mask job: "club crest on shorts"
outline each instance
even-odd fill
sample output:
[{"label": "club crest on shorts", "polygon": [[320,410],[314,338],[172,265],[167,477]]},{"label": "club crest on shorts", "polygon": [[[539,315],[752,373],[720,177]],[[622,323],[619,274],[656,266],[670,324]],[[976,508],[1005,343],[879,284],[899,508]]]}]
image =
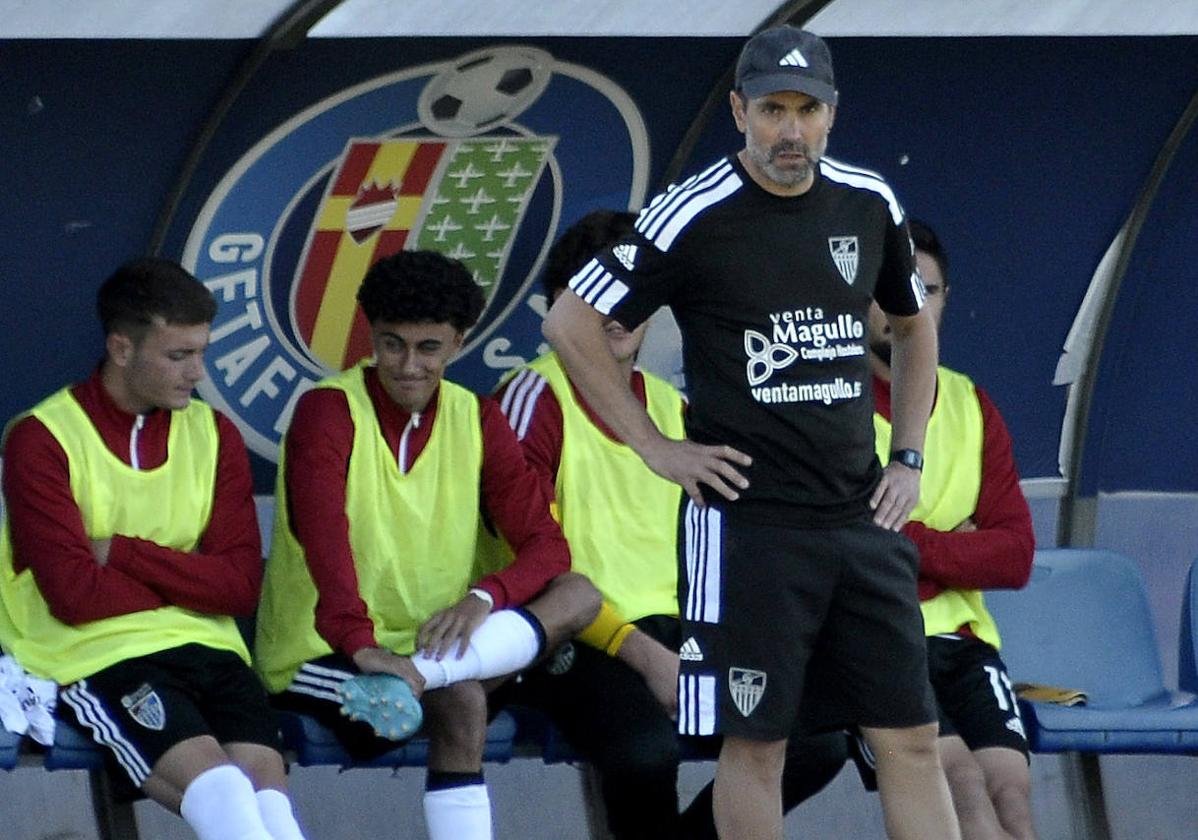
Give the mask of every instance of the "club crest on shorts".
[{"label": "club crest on shorts", "polygon": [[856,279],[858,268],[858,236],[838,236],[828,238],[829,247],[832,258],[839,272],[847,284],[852,285]]},{"label": "club crest on shorts", "polygon": [[165,709],[160,697],[148,684],[144,684],[135,691],[121,698],[121,704],[135,721],[145,728],[157,731],[163,731],[165,724]]},{"label": "club crest on shorts", "polygon": [[367,269],[377,260],[403,250],[437,250],[462,262],[485,293],[486,307],[454,362],[450,378],[476,390],[489,391],[505,370],[543,353],[541,330],[544,306],[531,289],[563,220],[577,219],[593,206],[594,197],[572,185],[588,183],[596,169],[604,170],[612,195],[635,209],[644,201],[649,175],[648,135],[637,106],[617,84],[593,70],[558,60],[543,48],[516,44],[498,44],[455,57],[398,70],[334,92],[279,123],[263,123],[259,140],[243,153],[207,197],[189,232],[181,262],[213,292],[218,304],[199,395],[234,420],[251,450],[273,462],[298,398],[318,381],[371,355],[370,329],[357,305],[356,292]]},{"label": "club crest on shorts", "polygon": [[765,690],[767,675],[764,671],[732,667],[729,671],[729,691],[738,710],[746,717],[750,716],[760,702]]},{"label": "club crest on shorts", "polygon": [[575,648],[572,642],[566,642],[556,650],[545,666],[545,670],[552,676],[560,676],[568,672],[573,666],[576,656]]}]

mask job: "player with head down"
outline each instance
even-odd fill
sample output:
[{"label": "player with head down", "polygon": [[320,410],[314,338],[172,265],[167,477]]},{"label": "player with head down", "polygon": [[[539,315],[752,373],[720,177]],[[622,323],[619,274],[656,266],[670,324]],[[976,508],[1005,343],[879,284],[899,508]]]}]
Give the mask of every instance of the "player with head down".
[{"label": "player with head down", "polygon": [[177,264],[145,258],[123,265],[99,289],[98,306],[107,355],[90,379],[50,396],[14,422],[4,448],[5,525],[0,546],[0,643],[29,671],[62,685],[57,715],[86,729],[141,791],[182,816],[202,840],[292,840],[303,837],[290,807],[276,721],[233,616],[253,614],[260,590],[261,554],[248,457],[233,423],[190,395],[204,373],[203,357],[217,305],[206,288]]}]

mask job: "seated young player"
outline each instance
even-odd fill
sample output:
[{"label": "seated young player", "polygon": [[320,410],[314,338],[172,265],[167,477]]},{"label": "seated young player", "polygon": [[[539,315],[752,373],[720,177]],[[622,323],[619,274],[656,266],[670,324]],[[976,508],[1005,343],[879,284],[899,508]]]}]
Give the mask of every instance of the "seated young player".
[{"label": "seated young player", "polygon": [[[966,375],[942,366],[937,371],[937,394],[928,427],[920,501],[903,531],[920,550],[919,592],[927,637],[929,672],[939,712],[939,750],[964,840],[987,838],[1035,840],[1031,809],[1028,744],[1006,666],[999,653],[1000,634],[984,602],[983,590],[1024,587],[1030,574],[1034,555],[1034,536],[1029,508],[1020,488],[1009,434],[1000,413],[987,394]],[[875,422],[879,458],[889,451],[891,432],[891,335],[880,313],[872,312],[869,322],[870,354],[876,407]],[[926,223],[910,220],[916,260],[927,291],[927,303],[939,327],[950,290],[947,254],[939,238]]]},{"label": "seated young player", "polygon": [[[569,638],[595,618],[600,598],[585,578],[571,572],[568,547],[550,512],[549,488],[528,465],[498,405],[443,379],[444,371],[482,310],[483,294],[463,265],[432,251],[407,251],[382,259],[368,271],[357,297],[371,329],[375,358],[321,382],[300,399],[284,444],[277,487],[275,528],[257,626],[257,664],[280,707],[312,714],[333,729],[351,754],[364,759],[395,746],[384,736],[402,738],[413,733],[420,717],[409,715],[418,697],[430,746],[424,812],[432,840],[467,840],[491,837],[490,804],[481,769],[488,711],[483,681],[527,668],[547,645]],[[351,720],[342,714],[344,696],[357,694],[365,675],[390,675],[389,719]],[[476,580],[475,568],[481,509],[516,550],[510,566]]]},{"label": "seated young player", "polygon": [[233,424],[190,394],[204,374],[203,357],[217,305],[205,287],[177,264],[147,258],[123,265],[100,287],[98,305],[107,354],[91,378],[48,397],[13,423],[4,447],[5,522],[0,547],[0,642],[29,672],[62,685],[57,715],[88,730],[140,790],[182,816],[202,840],[295,840],[303,836],[292,813],[275,717],[232,616],[251,615],[258,601],[262,555],[247,454]]}]

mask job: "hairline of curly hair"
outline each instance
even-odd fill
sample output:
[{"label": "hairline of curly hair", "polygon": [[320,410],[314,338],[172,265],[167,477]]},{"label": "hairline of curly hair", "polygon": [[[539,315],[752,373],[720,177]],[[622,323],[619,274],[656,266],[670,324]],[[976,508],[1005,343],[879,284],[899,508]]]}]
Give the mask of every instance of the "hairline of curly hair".
[{"label": "hairline of curly hair", "polygon": [[485,296],[467,268],[461,262],[434,251],[402,251],[377,261],[370,269],[357,293],[357,298],[369,323],[450,323],[458,332],[465,332],[477,322],[485,303]]}]

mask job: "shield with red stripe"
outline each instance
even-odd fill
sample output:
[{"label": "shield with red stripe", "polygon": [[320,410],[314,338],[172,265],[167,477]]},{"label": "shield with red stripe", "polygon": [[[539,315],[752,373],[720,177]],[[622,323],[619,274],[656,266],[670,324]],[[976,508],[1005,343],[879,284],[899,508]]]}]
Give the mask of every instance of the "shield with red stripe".
[{"label": "shield with red stripe", "polygon": [[504,136],[449,140],[414,139],[350,140],[334,172],[312,224],[292,287],[290,310],[294,331],[312,360],[328,370],[342,370],[371,354],[369,327],[356,302],[356,291],[371,264],[402,249],[436,249],[463,262],[490,298],[502,273],[523,213],[554,144],[554,138],[528,138]]}]

